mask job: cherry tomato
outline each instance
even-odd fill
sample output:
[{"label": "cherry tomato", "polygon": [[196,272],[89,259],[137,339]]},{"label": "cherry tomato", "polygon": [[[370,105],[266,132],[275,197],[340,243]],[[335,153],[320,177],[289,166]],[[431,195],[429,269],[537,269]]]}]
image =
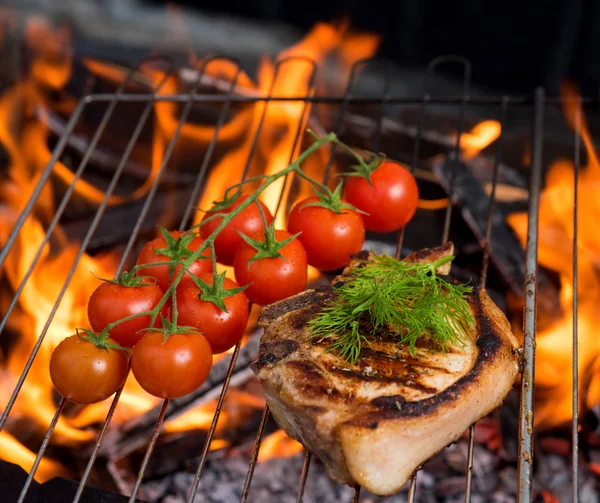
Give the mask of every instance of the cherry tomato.
[{"label": "cherry tomato", "polygon": [[[210,344],[213,354],[225,352],[236,344],[243,337],[249,316],[249,302],[243,291],[222,299],[228,312],[224,311],[212,302],[199,299],[201,291],[195,284],[187,283],[177,291],[178,323],[182,326],[192,326],[201,331]],[[222,286],[225,290],[238,289],[239,285],[229,278],[225,278]],[[208,273],[198,277],[212,287],[214,280],[213,275]]]},{"label": "cherry tomato", "polygon": [[[228,224],[218,235],[214,241],[215,251],[217,260],[221,263],[229,266],[233,265],[234,257],[237,247],[244,241],[239,234],[239,231],[248,236],[258,233],[264,232],[264,225],[257,204],[252,204],[247,207]],[[207,239],[222,221],[222,216],[209,221],[201,226],[201,236]],[[238,199],[227,208],[222,210],[209,210],[204,217],[203,221],[212,216],[215,212],[220,213],[229,213],[249,197],[247,194],[242,194]],[[267,225],[273,221],[272,215],[267,207],[261,201],[260,203],[266,217]]]},{"label": "cherry tomato", "polygon": [[362,216],[366,230],[380,232],[393,232],[405,226],[412,218],[416,212],[419,196],[418,187],[415,179],[408,169],[397,163],[384,160],[370,175],[372,186],[365,178],[352,176],[348,177],[343,197],[352,205],[368,214]]},{"label": "cherry tomato", "polygon": [[204,336],[199,333],[177,333],[170,335],[164,342],[164,332],[150,331],[145,334],[134,347],[131,358],[131,365],[132,371],[137,381],[143,389],[152,395],[160,398],[171,399],[184,396],[199,388],[208,377],[212,366],[212,353],[210,345]]},{"label": "cherry tomato", "polygon": [[351,259],[350,255],[360,252],[365,236],[365,228],[360,214],[352,209],[342,208],[341,213],[337,213],[327,208],[319,206],[303,206],[310,203],[319,202],[319,198],[315,196],[304,199],[297,203],[291,210],[288,220],[288,231],[292,234],[301,233],[298,237],[306,252],[308,259],[308,264],[322,271],[331,271],[339,269],[347,265]]},{"label": "cherry tomato", "polygon": [[79,404],[93,404],[104,400],[116,392],[124,382],[127,376],[128,368],[127,354],[123,351],[110,348],[106,349],[100,348],[90,342],[82,339],[79,335],[75,334],[63,340],[53,351],[50,361],[50,376],[56,390],[64,397],[72,402]]},{"label": "cherry tomato", "polygon": [[[103,283],[94,291],[89,300],[88,307],[88,319],[93,330],[100,333],[108,324],[131,315],[154,309],[163,296],[163,290],[148,277],[141,281],[145,286],[125,286],[109,282]],[[151,316],[141,316],[116,325],[109,332],[110,337],[123,347],[132,347],[144,333],[140,330],[150,327]],[[168,318],[169,305],[165,304],[161,311],[164,317]],[[155,326],[160,326],[160,318],[156,318]]]},{"label": "cherry tomato", "polygon": [[[164,253],[159,253],[158,250],[167,248],[167,243],[164,237],[159,237],[147,243],[140,253],[137,260],[137,265],[149,264],[160,262],[168,262],[174,260],[179,260],[184,261],[186,257],[177,257],[186,251],[182,250]],[[181,265],[175,267],[172,278],[170,275],[170,265],[158,265],[154,266],[144,267],[138,270],[138,275],[143,276],[151,276],[156,278],[161,289],[165,292],[170,285],[172,279],[178,275],[181,270]],[[202,254],[205,258],[196,260],[189,268],[188,272],[196,275],[212,271],[212,263],[210,259],[210,250],[208,247]],[[200,236],[196,236],[188,245],[186,249],[192,252],[196,251],[205,242]],[[169,233],[176,239],[182,235],[184,231],[173,231]],[[180,284],[190,279],[187,273],[182,278]],[[175,256],[169,256],[170,253]]]},{"label": "cherry tomato", "polygon": [[[283,247],[280,252],[285,259],[279,258],[262,258],[252,262],[248,268],[249,261],[256,255],[256,250],[246,242],[242,243],[235,254],[234,263],[234,271],[237,282],[241,285],[250,285],[244,292],[250,301],[262,306],[278,301],[300,292],[305,288],[307,279],[307,255],[300,241],[296,238]],[[278,242],[292,236],[288,232],[281,230],[275,230],[275,237]],[[252,237],[258,241],[265,240],[264,233]]]}]

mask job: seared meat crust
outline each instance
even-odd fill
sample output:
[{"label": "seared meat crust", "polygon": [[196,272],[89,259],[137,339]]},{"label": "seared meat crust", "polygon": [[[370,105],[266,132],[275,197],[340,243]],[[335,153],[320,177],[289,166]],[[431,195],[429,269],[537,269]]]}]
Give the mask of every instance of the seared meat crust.
[{"label": "seared meat crust", "polygon": [[[375,494],[388,495],[397,492],[420,465],[460,436],[468,426],[500,405],[512,386],[518,371],[517,341],[506,318],[482,288],[476,288],[468,300],[475,320],[463,347],[452,347],[444,354],[431,342],[420,340],[415,356],[397,344],[394,333],[363,327],[370,341],[356,364],[351,365],[327,349],[327,343],[309,338],[308,321],[333,298],[337,287],[347,280],[349,269],[363,266],[371,257],[369,252],[361,252],[344,271],[328,285],[315,290],[310,290],[264,308],[258,322],[265,330],[260,346],[258,360],[252,367],[262,384],[268,404],[275,420],[285,431],[323,461],[331,477],[349,485],[360,484]],[[403,260],[429,263],[453,253],[452,243],[440,247],[418,251]],[[449,263],[437,269],[439,274],[446,275],[451,271]]]}]

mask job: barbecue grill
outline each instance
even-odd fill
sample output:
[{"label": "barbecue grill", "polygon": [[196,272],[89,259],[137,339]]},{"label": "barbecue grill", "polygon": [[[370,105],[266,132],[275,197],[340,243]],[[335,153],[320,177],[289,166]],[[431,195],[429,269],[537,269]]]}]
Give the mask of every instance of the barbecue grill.
[{"label": "barbecue grill", "polygon": [[[155,104],[160,101],[180,105],[177,127],[169,141],[160,167],[142,206],[118,268],[117,275],[123,269],[151,207],[170,158],[176,147],[181,131],[195,104],[209,104],[219,109],[217,125],[201,163],[179,229],[189,227],[196,202],[203,189],[219,139],[219,134],[232,106],[239,104],[286,102],[303,104],[304,112],[297,126],[294,145],[289,157],[292,162],[303,135],[311,104],[326,104],[336,110],[338,119],[335,131],[339,132],[350,107],[356,105],[369,105],[377,109],[376,127],[371,140],[370,151],[379,152],[382,126],[390,106],[417,108],[416,133],[411,169],[416,170],[428,108],[437,105],[451,106],[455,111],[456,142],[446,160],[449,165],[448,203],[439,242],[431,242],[431,247],[448,241],[452,224],[455,198],[455,178],[452,165],[461,161],[460,142],[464,127],[465,114],[469,108],[484,107],[497,110],[502,128],[509,109],[520,108],[531,111],[531,150],[527,241],[524,264],[524,342],[519,423],[518,502],[532,501],[534,357],[538,290],[538,214],[543,171],[544,114],[548,107],[560,105],[562,98],[546,95],[544,89],[538,88],[532,96],[475,97],[470,95],[470,63],[462,57],[451,55],[433,59],[428,68],[421,96],[403,97],[390,94],[389,76],[385,75],[383,88],[377,96],[358,96],[354,91],[362,70],[371,61],[361,61],[353,65],[344,94],[318,95],[314,87],[317,62],[302,60],[312,67],[308,93],[302,96],[282,97],[273,94],[280,68],[299,58],[288,58],[277,61],[270,91],[265,95],[240,95],[236,91],[241,70],[234,60],[221,57],[207,59],[197,73],[192,91],[184,94],[164,94],[161,89],[168,75],[176,70],[172,65],[151,93],[128,92],[128,85],[140,77],[139,65],[129,71],[125,80],[114,93],[88,94],[82,97],[60,136],[32,194],[13,227],[0,254],[0,267],[4,264],[27,218],[31,214],[44,187],[49,181],[54,166],[71,140],[77,123],[90,107],[103,106],[103,115],[80,161],[73,169],[74,175],[48,227],[42,244],[0,323],[0,332],[4,329],[22,291],[71,198],[76,184],[84,174],[96,147],[119,103],[139,103],[142,107],[142,112],[121,155],[118,165],[84,237],[69,274],[9,400],[0,419],[0,429],[4,427],[79,261],[89,245],[108,206],[108,200],[119,185],[120,178]],[[581,118],[578,114],[573,153],[575,185],[573,215],[574,230],[573,257],[574,296],[573,301],[573,390],[572,453],[573,501],[578,501],[578,397],[577,320],[578,308],[577,271],[577,182],[581,163],[579,129]],[[189,493],[190,503],[202,490],[202,475],[220,414],[242,346],[239,342],[233,351],[214,414]],[[497,188],[501,167],[503,140],[502,133],[497,142],[485,230],[481,245],[484,257],[481,266],[481,283],[486,282],[491,251],[495,245],[491,240]],[[445,65],[459,65],[463,75],[461,95],[437,96],[431,92],[430,79]],[[226,60],[237,67],[234,77],[221,93],[203,93],[199,90],[208,77],[205,70],[215,60]],[[114,398],[90,456],[73,501],[80,501],[92,469],[101,449],[121,394],[121,389]],[[165,400],[160,408],[135,485],[128,499],[134,502],[144,481],[144,475],[170,406],[169,400]],[[19,502],[25,501],[34,480],[34,474],[44,456],[54,430],[66,404],[64,397],[59,403],[19,498]],[[270,410],[265,408],[261,417],[241,497],[243,502],[252,500],[252,480]],[[465,502],[470,501],[474,445],[474,425],[469,433]],[[306,452],[303,468],[298,478],[298,501],[302,501],[313,457]],[[242,177],[247,176],[266,114],[264,107]],[[396,241],[396,256],[403,256],[404,234],[414,232],[410,224],[399,232]],[[326,182],[331,175],[335,151],[332,146],[323,177]],[[410,481],[409,501],[414,502],[417,497],[417,472]],[[581,98],[582,105],[598,104],[598,98]],[[360,501],[360,488],[356,488],[352,502]]]}]

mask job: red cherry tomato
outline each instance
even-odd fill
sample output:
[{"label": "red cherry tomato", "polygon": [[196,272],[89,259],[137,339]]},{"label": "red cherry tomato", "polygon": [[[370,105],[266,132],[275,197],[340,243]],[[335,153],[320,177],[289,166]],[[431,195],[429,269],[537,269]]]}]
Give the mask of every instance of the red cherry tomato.
[{"label": "red cherry tomato", "polygon": [[[239,233],[240,232],[248,236],[258,233],[264,232],[264,225],[257,204],[251,204],[235,217],[232,220],[218,235],[214,241],[215,252],[217,260],[221,263],[229,266],[233,265],[234,257],[236,251],[239,245],[244,242]],[[201,236],[207,239],[222,221],[222,216],[201,224]],[[209,210],[204,217],[203,222],[215,213],[229,213],[249,197],[247,194],[242,194],[238,199],[227,208],[222,210]],[[260,204],[266,217],[267,225],[273,221],[273,217],[267,207],[261,201]]]},{"label": "red cherry tomato", "polygon": [[[159,237],[147,243],[140,253],[137,260],[137,265],[149,264],[161,262],[168,262],[175,259],[185,261],[185,257],[169,256],[170,251],[166,254],[157,252],[167,247],[167,243],[164,237]],[[143,276],[150,276],[156,278],[161,289],[165,292],[170,285],[172,279],[178,275],[181,270],[181,265],[175,267],[172,278],[170,275],[170,267],[168,264],[145,267],[138,270],[138,275]],[[212,263],[210,259],[210,250],[208,247],[201,255],[206,258],[196,260],[189,268],[187,272],[197,275],[212,271]],[[196,251],[205,241],[197,235],[188,245],[186,249],[192,252]],[[173,231],[169,233],[177,240],[185,231]],[[182,278],[180,284],[190,279],[187,273]],[[173,251],[172,254],[177,255],[177,251]]]},{"label": "red cherry tomato", "polygon": [[310,203],[318,202],[319,198],[315,196],[307,198],[297,203],[291,210],[288,220],[288,230],[292,235],[301,232],[298,238],[306,251],[309,265],[323,271],[331,271],[339,269],[347,265],[351,259],[350,255],[360,252],[365,236],[365,228],[360,214],[353,210],[345,208],[341,209],[341,213],[337,213],[328,208],[317,206],[303,206]]},{"label": "red cherry tomato", "polygon": [[[250,285],[244,292],[250,301],[262,306],[278,301],[300,292],[305,288],[307,279],[307,254],[297,237],[279,251],[284,258],[262,258],[252,262],[248,268],[249,261],[256,255],[256,251],[252,246],[245,242],[240,245],[235,255],[234,262],[234,271],[237,282],[241,285]],[[281,230],[275,230],[275,237],[277,241],[281,241],[291,236],[288,232]],[[264,235],[256,235],[251,237],[259,241],[266,239]]]},{"label": "red cherry tomato", "polygon": [[[225,352],[236,344],[242,337],[245,331],[249,315],[249,302],[243,291],[224,298],[223,301],[228,312],[224,311],[212,302],[199,299],[201,291],[195,284],[188,283],[177,291],[178,323],[182,326],[192,326],[201,331],[208,341],[214,354]],[[239,285],[229,278],[225,278],[223,288],[227,290],[239,288]],[[204,274],[198,277],[209,285],[213,285],[213,274]]]},{"label": "red cherry tomato", "polygon": [[116,392],[122,385],[127,377],[128,369],[128,359],[125,351],[110,348],[106,349],[100,348],[90,342],[83,339],[75,333],[63,340],[53,351],[50,361],[50,376],[56,390],[64,397],[70,401],[79,404],[93,404],[104,400]]},{"label": "red cherry tomato", "polygon": [[[94,291],[89,300],[88,307],[88,318],[92,329],[96,332],[100,332],[109,324],[125,317],[154,309],[163,296],[162,289],[149,278],[141,280],[144,286],[125,286],[109,282],[103,283]],[[151,316],[142,316],[121,323],[112,328],[109,332],[110,337],[120,345],[126,347],[132,347],[144,333],[142,330],[150,327]],[[168,318],[169,305],[165,304],[161,311],[164,317]],[[161,318],[157,318],[155,326],[159,326]]]},{"label": "red cherry tomato", "polygon": [[396,231],[405,226],[412,218],[416,212],[419,196],[418,187],[414,176],[403,166],[394,162],[384,161],[370,174],[372,185],[362,177],[348,177],[343,197],[352,205],[365,212],[362,216],[366,230],[380,232],[391,232]]},{"label": "red cherry tomato", "polygon": [[177,333],[170,335],[164,342],[164,332],[152,331],[146,333],[134,347],[131,358],[131,365],[132,371],[137,381],[143,389],[152,395],[160,398],[171,399],[184,396],[199,388],[207,379],[212,367],[212,353],[210,345],[202,334],[196,333]]}]

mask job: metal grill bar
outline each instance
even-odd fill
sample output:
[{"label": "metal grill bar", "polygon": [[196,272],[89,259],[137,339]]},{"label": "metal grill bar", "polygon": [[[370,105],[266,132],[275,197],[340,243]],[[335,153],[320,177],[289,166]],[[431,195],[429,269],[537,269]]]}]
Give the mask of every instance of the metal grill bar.
[{"label": "metal grill bar", "polygon": [[373,141],[373,152],[379,152],[381,140],[382,131],[382,127],[385,116],[386,106],[389,105],[389,97],[391,85],[391,79],[389,67],[386,66],[384,73],[384,84],[383,88],[381,104],[380,108],[380,112],[377,119],[375,131]]},{"label": "metal grill bar", "polygon": [[[463,100],[460,104],[457,121],[457,132],[455,145],[451,160],[459,161],[460,157],[460,146],[464,123],[465,108],[469,98],[470,86],[471,66],[469,61],[462,57],[456,56],[448,56],[434,59],[429,66],[426,78],[441,64],[449,62],[455,62],[463,66]],[[441,244],[448,242],[450,229],[455,183],[455,170],[452,170],[448,196],[449,201],[447,207],[445,217],[443,234]]]},{"label": "metal grill bar", "polygon": [[135,503],[137,494],[141,486],[145,472],[152,454],[162,426],[170,401],[169,399],[165,399],[162,406],[154,428],[144,457],[138,473],[137,479],[129,499],[129,503]]},{"label": "metal grill bar", "polygon": [[216,408],[203,448],[195,475],[189,491],[188,503],[193,503],[198,489],[199,484],[210,448],[211,443],[216,429],[227,390],[229,389],[230,380],[233,373],[241,345],[241,341],[236,344],[219,398]]},{"label": "metal grill bar", "polygon": [[[470,89],[471,67],[470,62],[462,57],[454,56],[435,58],[428,67],[431,73],[440,65],[447,62],[455,62],[463,66],[463,100],[460,104],[457,119],[457,132],[455,145],[450,160],[458,162],[460,159],[460,148],[464,124],[465,107],[468,102]],[[448,204],[446,209],[442,239],[441,244],[447,243],[449,239],[454,194],[455,190],[456,171],[454,168],[452,171],[448,193]],[[471,494],[471,484],[472,464],[467,464],[467,476],[465,492],[465,501],[469,503]],[[411,503],[415,502],[416,492],[416,472],[411,482],[409,501]],[[473,437],[473,426],[471,426],[470,433],[470,437]],[[469,443],[469,450],[473,449],[471,440]],[[430,73],[426,73],[426,79],[429,77]],[[425,89],[428,89],[426,81]]]},{"label": "metal grill bar", "polygon": [[[340,104],[347,100],[349,104],[366,105],[376,105],[381,103],[381,98],[371,98],[355,97],[348,99],[343,96],[324,96],[316,95],[306,99],[302,96],[276,97],[260,96],[232,96],[231,103],[282,102],[306,102],[324,104]],[[136,102],[144,102],[153,99],[157,102],[171,102],[178,103],[189,100],[188,94],[167,94],[159,96],[147,94],[123,94],[119,101]],[[505,96],[471,96],[468,101],[470,106],[500,105]],[[192,96],[192,100],[196,103],[217,104],[227,102],[226,96],[214,94],[205,95],[200,94]],[[414,105],[419,103],[422,98],[421,96],[408,97],[404,96],[388,96],[387,103],[394,105]],[[447,97],[437,97],[430,100],[430,105],[460,105],[464,100],[464,95]],[[114,94],[93,94],[85,97],[86,103],[99,102],[109,102],[114,98]],[[532,97],[519,96],[513,96],[510,101],[513,106],[528,106],[536,104]],[[569,103],[572,99],[549,96],[544,100],[548,104]],[[581,102],[585,105],[600,105],[600,96],[597,97],[582,97]]]},{"label": "metal grill bar", "polygon": [[[363,59],[352,66],[350,75],[344,93],[343,100],[341,104],[337,122],[334,128],[334,132],[339,135],[343,125],[343,121],[347,111],[352,89],[357,73],[358,67],[363,64]],[[332,166],[337,146],[336,144],[330,144],[330,151],[323,179],[323,183],[326,185],[328,184]]]},{"label": "metal grill bar", "polygon": [[301,503],[303,501],[303,497],[310,467],[312,459],[312,454],[306,450],[305,454],[305,458],[300,478],[298,493],[297,498],[297,503]]},{"label": "metal grill bar", "polygon": [[[211,160],[216,146],[220,130],[224,124],[231,107],[232,102],[231,99],[241,72],[241,67],[237,61],[231,60],[236,66],[236,70],[226,95],[230,99],[226,101],[222,109],[215,126],[215,131],[208,147],[190,197],[190,202],[187,207],[186,211],[181,221],[179,229],[183,231],[189,223],[194,209],[194,203],[197,199],[199,195]],[[215,58],[215,60],[225,58]]]},{"label": "metal grill bar", "polygon": [[531,175],[529,194],[530,200],[529,204],[526,255],[524,333],[524,353],[519,424],[519,454],[518,465],[519,481],[517,497],[518,503],[525,503],[531,501],[532,493],[531,483],[532,479],[533,447],[532,431],[533,427],[533,403],[536,323],[537,319],[537,270],[539,210],[539,203],[542,169],[542,158],[544,125],[545,91],[539,87],[535,92],[532,139]]},{"label": "metal grill bar", "polygon": [[[418,163],[420,149],[425,123],[425,116],[426,106],[430,101],[430,96],[425,93],[420,102],[416,135],[414,145],[410,170],[413,175],[416,171]],[[396,242],[395,259],[400,259],[401,255],[404,237],[406,227],[403,227],[398,233]]]},{"label": "metal grill bar", "polygon": [[[487,216],[485,234],[485,240],[482,244],[483,254],[480,283],[485,289],[487,281],[487,275],[489,264],[490,253],[492,248],[492,229],[493,217],[496,204],[496,192],[499,174],[502,151],[503,138],[502,133],[505,125],[508,103],[508,98],[502,100],[500,120],[500,131],[496,146],[492,177],[492,184]],[[472,489],[472,477],[474,453],[475,425],[470,425],[469,432],[467,458],[466,488],[465,491],[465,503],[469,503],[471,499]]]},{"label": "metal grill bar", "polygon": [[475,425],[476,424],[472,424],[469,428],[469,432],[467,454],[467,467],[466,476],[465,499],[465,503],[470,503],[471,499],[472,489],[472,476],[474,453]]},{"label": "metal grill bar", "polygon": [[[268,100],[263,107],[263,108],[256,132],[254,135],[242,176],[242,181],[246,179],[258,144],[258,140],[266,117],[267,108],[266,104],[272,99],[272,95],[281,66],[281,61],[276,66],[274,74],[267,93]],[[288,61],[289,57],[285,60]]]},{"label": "metal grill bar", "polygon": [[36,472],[42,459],[48,445],[54,429],[59,419],[63,409],[67,401],[64,397],[62,397],[47,430],[47,431],[32,467],[20,494],[18,501],[18,503],[22,503],[26,500],[27,494],[32,483]]},{"label": "metal grill bar", "polygon": [[411,479],[409,483],[408,497],[408,501],[410,502],[414,502],[416,497],[417,482],[417,478],[416,473]]},{"label": "metal grill bar", "polygon": [[507,96],[503,98],[501,105],[500,124],[500,130],[496,145],[496,150],[494,158],[494,163],[492,177],[492,183],[486,225],[485,241],[483,244],[483,258],[481,272],[481,284],[485,287],[487,283],[487,277],[490,255],[492,247],[492,227],[493,219],[496,203],[496,193],[501,163],[504,138],[502,134],[505,124],[509,100]]},{"label": "metal grill bar", "polygon": [[270,413],[269,407],[265,405],[258,428],[256,440],[253,448],[250,460],[249,467],[242,491],[240,502],[242,503],[246,503],[248,498],[248,494],[253,476],[263,436]]},{"label": "metal grill bar", "polygon": [[[309,119],[310,102],[305,101],[296,133],[294,138],[293,145],[289,158],[289,163],[291,164],[296,156],[296,152],[300,144],[305,127]],[[307,84],[308,84],[307,98],[313,95],[315,91],[315,84],[317,72],[317,67],[314,62],[303,58],[306,61],[310,61],[312,67],[310,76]],[[279,213],[288,182],[291,177],[292,176],[288,175],[284,178],[284,182],[276,206],[274,216],[275,216]]]},{"label": "metal grill bar", "polygon": [[578,185],[579,181],[581,138],[580,134],[581,128],[581,113],[580,106],[577,105],[575,115],[574,140],[574,164],[573,215],[573,294],[572,313],[573,319],[572,360],[573,364],[572,371],[573,380],[572,415],[572,488],[573,502],[577,503],[579,499],[579,438],[578,434],[579,426],[579,395],[578,390],[579,378],[578,373],[579,369],[578,360],[578,302],[579,298],[578,285],[578,204],[579,190]]},{"label": "metal grill bar", "polygon": [[87,465],[81,479],[75,496],[72,503],[78,503],[81,498],[92,469],[100,449],[108,431],[108,429],[124,387],[122,387],[116,392],[104,422],[103,423]]}]

